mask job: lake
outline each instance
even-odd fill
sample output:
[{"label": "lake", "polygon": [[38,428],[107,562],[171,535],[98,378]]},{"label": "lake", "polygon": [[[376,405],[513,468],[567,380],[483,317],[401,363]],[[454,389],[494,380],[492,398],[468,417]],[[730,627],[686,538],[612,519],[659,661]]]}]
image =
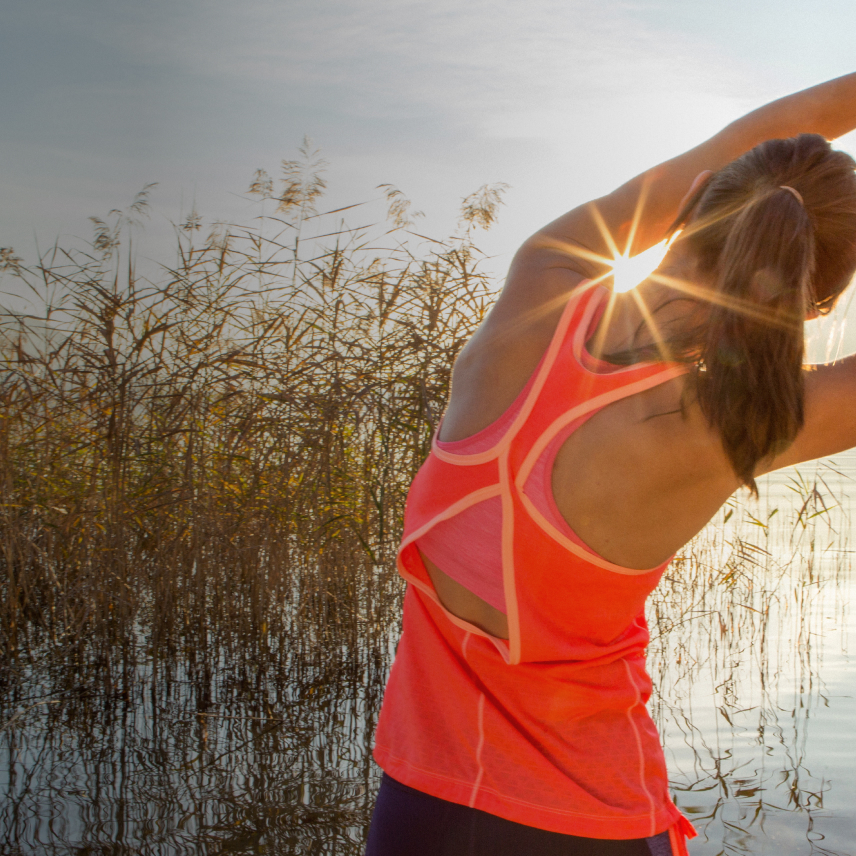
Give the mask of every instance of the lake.
[{"label": "lake", "polygon": [[[138,643],[105,653],[84,651],[73,667],[47,650],[33,652],[2,668],[0,851],[5,854],[361,854],[379,774],[368,753],[397,634],[398,616],[393,613],[365,645],[292,646],[289,639],[271,640],[265,657],[243,655],[240,642],[220,645],[215,627],[207,630],[210,645],[168,657],[146,646],[145,626],[138,628]],[[742,499],[726,508],[670,568],[649,612],[653,638],[648,659],[656,690],[650,706],[664,739],[675,800],[700,832],[690,846],[691,854],[851,854],[856,840],[856,678],[852,673],[856,618],[849,606],[856,582],[851,575],[848,494],[856,474],[856,456],[776,474],[762,481],[760,501]]]}]

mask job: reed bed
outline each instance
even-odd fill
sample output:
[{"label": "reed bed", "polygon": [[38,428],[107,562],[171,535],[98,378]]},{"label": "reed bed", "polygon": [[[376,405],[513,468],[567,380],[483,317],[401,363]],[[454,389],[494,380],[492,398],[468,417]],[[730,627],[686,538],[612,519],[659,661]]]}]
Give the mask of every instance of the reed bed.
[{"label": "reed bed", "polygon": [[390,220],[376,227],[348,227],[341,212],[316,213],[323,180],[315,154],[304,148],[302,160],[284,162],[279,191],[266,173],[258,170],[249,191],[273,212],[246,226],[214,226],[204,241],[201,218],[194,212],[175,231],[176,263],[161,266],[158,279],[137,277],[131,241],[146,212],[148,188],[124,211],[94,221],[92,246],[54,249],[30,267],[6,249],[2,267],[41,302],[40,312],[6,316],[0,370],[0,479],[3,485],[0,602],[0,645],[8,659],[46,644],[72,658],[128,648],[142,631],[156,656],[181,644],[203,651],[214,636],[255,660],[284,639],[306,650],[350,651],[381,638],[401,595],[392,560],[408,483],[425,454],[448,389],[451,361],[486,311],[492,293],[471,237],[476,227],[489,225],[499,203],[499,190],[487,187],[464,200],[460,233],[444,242],[422,239],[409,232],[408,203],[395,188],[384,187]]}]

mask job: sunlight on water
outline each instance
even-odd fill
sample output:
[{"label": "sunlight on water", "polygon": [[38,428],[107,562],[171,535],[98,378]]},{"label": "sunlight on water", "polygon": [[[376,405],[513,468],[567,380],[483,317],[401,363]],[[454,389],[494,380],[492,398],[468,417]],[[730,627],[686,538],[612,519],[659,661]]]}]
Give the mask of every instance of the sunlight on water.
[{"label": "sunlight on water", "polygon": [[[848,454],[835,461],[776,473],[759,482],[762,497],[719,517],[719,543],[715,538],[693,556],[695,584],[681,615],[685,623],[652,640],[651,669],[656,686],[652,709],[663,736],[675,799],[700,834],[689,849],[693,856],[724,854],[851,853],[856,824],[854,758],[856,746],[846,725],[856,716],[851,648],[856,632],[856,619],[848,605],[856,587],[850,573],[848,494],[856,459]],[[685,579],[678,579],[679,561],[654,602],[680,598]],[[705,591],[703,567],[710,561],[714,583]]]}]

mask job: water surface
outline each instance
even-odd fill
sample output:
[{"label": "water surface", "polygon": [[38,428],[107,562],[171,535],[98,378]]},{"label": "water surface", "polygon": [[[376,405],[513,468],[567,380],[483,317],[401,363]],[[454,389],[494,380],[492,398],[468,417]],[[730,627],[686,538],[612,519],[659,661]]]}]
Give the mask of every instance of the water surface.
[{"label": "water surface", "polygon": [[[379,774],[368,753],[397,633],[398,617],[393,615],[364,647],[292,645],[284,638],[272,654],[252,658],[212,638],[204,650],[167,659],[146,647],[144,627],[136,645],[107,657],[83,659],[74,667],[48,650],[7,666],[2,675],[0,849],[4,854],[361,854]],[[692,854],[852,854],[856,837],[856,688],[852,659],[856,619],[849,605],[856,585],[851,577],[847,501],[856,459],[846,456],[829,465],[776,474],[763,483],[761,501],[736,504],[672,566],[651,608],[650,667],[656,690],[650,706],[663,735],[675,797],[701,833],[691,846]]]}]

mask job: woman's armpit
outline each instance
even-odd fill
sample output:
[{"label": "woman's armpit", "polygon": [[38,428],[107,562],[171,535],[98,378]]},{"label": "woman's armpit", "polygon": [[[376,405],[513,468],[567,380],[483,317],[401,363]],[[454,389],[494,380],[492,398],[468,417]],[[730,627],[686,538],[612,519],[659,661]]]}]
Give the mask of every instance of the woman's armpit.
[{"label": "woman's armpit", "polygon": [[786,450],[759,464],[756,475],[765,473],[804,462],[839,454],[856,446],[856,355],[831,363],[807,367],[805,375],[805,424],[794,441]]}]

